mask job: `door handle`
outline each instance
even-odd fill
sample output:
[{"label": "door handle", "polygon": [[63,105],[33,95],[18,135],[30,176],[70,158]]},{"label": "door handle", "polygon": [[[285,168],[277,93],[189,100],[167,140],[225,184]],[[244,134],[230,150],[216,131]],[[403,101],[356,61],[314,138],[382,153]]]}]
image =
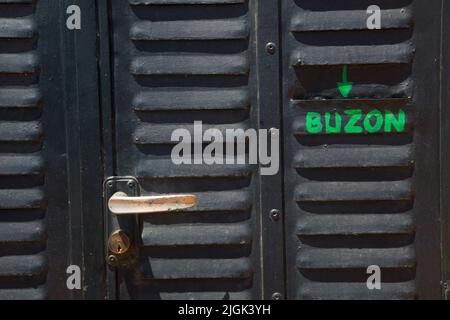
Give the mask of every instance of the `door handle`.
[{"label": "door handle", "polygon": [[116,215],[140,215],[156,213],[162,213],[166,212],[171,213],[190,208],[196,205],[197,201],[197,196],[185,194],[179,195],[146,196],[134,197],[127,196],[127,194],[123,192],[117,192],[108,200],[108,205],[110,212]]},{"label": "door handle", "polygon": [[162,194],[154,196],[141,196],[141,187],[137,178],[129,177],[109,177],[104,183],[104,208],[107,213],[105,216],[105,258],[109,266],[115,270],[118,268],[125,269],[139,262],[142,243],[142,235],[143,221],[139,216],[158,213],[165,214],[175,214],[189,208],[194,207],[197,203],[197,196],[189,194]]}]

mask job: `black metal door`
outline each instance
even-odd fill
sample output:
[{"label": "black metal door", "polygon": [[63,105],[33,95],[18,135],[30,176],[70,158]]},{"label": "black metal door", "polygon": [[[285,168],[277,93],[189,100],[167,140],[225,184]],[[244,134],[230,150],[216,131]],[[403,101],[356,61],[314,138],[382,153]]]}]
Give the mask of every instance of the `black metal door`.
[{"label": "black metal door", "polygon": [[[367,25],[369,1],[315,1],[303,0],[263,3],[256,1],[225,1],[116,1],[108,5],[100,1],[100,26],[111,38],[113,112],[105,111],[106,177],[118,177],[120,186],[104,192],[107,197],[132,185],[130,195],[191,193],[198,197],[198,205],[182,214],[170,216],[162,214],[137,218],[136,231],[141,242],[138,263],[110,274],[110,297],[171,299],[182,298],[232,298],[347,299],[425,299],[441,297],[441,254],[439,192],[440,15],[439,1],[429,4],[419,0],[378,1],[382,17],[380,30],[370,30]],[[284,185],[280,176],[261,176],[255,166],[176,166],[170,161],[171,133],[181,127],[192,131],[194,121],[202,121],[206,128],[283,128]],[[381,269],[381,289],[370,290],[366,285],[369,265]],[[103,53],[102,70],[109,70],[108,62]],[[103,39],[102,48],[110,44]]]},{"label": "black metal door", "polygon": [[[366,28],[368,0],[331,1],[294,0],[272,1],[242,0],[76,0],[0,0],[0,299],[87,298],[111,298],[132,299],[340,299],[421,299],[440,298],[448,278],[448,246],[441,238],[441,231],[448,238],[447,191],[447,92],[440,82],[448,80],[440,58],[447,62],[447,41],[442,41],[442,1],[408,0],[378,0],[383,15],[379,31]],[[264,176],[259,165],[175,165],[171,158],[173,130],[184,128],[192,133],[194,121],[202,121],[204,129],[282,129],[280,173]],[[108,200],[119,192],[129,197],[175,194],[195,195],[196,205],[179,213],[117,216],[111,212]],[[134,241],[127,261],[110,254],[109,237],[116,227],[125,227]],[[75,3],[83,14],[81,30],[66,28],[66,9]],[[81,288],[74,290],[67,286],[67,267],[76,265],[83,271]],[[381,289],[370,290],[366,284],[368,266],[381,267]],[[116,233],[119,254],[129,245],[121,233]]]},{"label": "black metal door", "polygon": [[[285,181],[287,297],[291,299],[422,299],[439,298],[441,294],[439,183],[440,39],[440,1],[403,0],[376,1],[382,12],[381,30],[369,30],[367,26],[367,9],[374,2],[363,0],[333,1],[287,0],[281,2],[283,27],[283,94],[285,141]],[[381,268],[381,290],[369,290],[366,285],[367,269],[371,264]],[[339,82],[352,82],[351,92],[339,91]],[[388,124],[394,119],[403,123],[395,128]]]},{"label": "black metal door", "polygon": [[[117,191],[122,191],[129,196],[141,196],[175,194],[191,194],[197,197],[197,205],[178,214],[161,213],[121,219],[111,222],[111,212],[106,210],[106,223],[114,228],[126,224],[138,248],[128,266],[120,266],[109,270],[109,297],[127,299],[259,299],[273,296],[277,298],[284,293],[283,273],[282,220],[275,222],[269,217],[272,209],[281,209],[281,176],[261,177],[257,165],[175,165],[171,159],[171,152],[176,143],[170,139],[175,129],[184,128],[192,133],[194,121],[202,121],[204,129],[217,128],[224,133],[226,129],[279,128],[278,91],[278,58],[275,47],[266,48],[266,44],[257,41],[277,42],[277,16],[266,13],[277,11],[277,4],[262,5],[256,1],[156,1],[120,0],[100,3],[101,28],[110,14],[110,28],[102,30],[111,37],[112,93],[112,112],[105,114],[106,176],[110,178],[105,185],[105,202]],[[263,273],[264,257],[270,253],[271,267]],[[261,189],[262,181],[272,182],[269,189]],[[257,34],[257,23],[261,23],[260,28],[268,33]],[[102,41],[103,50],[108,47],[108,42]],[[262,105],[272,111],[261,112]],[[271,241],[264,247],[262,242],[266,239]],[[104,71],[108,69],[108,63],[103,62]],[[110,257],[113,263],[117,263],[117,257]]]}]

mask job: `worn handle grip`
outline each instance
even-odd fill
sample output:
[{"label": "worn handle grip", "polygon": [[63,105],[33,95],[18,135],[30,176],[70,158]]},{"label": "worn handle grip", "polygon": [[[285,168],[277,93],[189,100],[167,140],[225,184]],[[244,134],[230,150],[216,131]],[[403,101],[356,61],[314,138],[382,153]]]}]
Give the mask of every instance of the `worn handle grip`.
[{"label": "worn handle grip", "polygon": [[116,215],[135,215],[170,212],[176,212],[193,207],[197,202],[197,197],[194,195],[172,195],[154,196],[130,197],[126,194],[122,192],[116,192],[109,200],[108,205],[111,212]]}]

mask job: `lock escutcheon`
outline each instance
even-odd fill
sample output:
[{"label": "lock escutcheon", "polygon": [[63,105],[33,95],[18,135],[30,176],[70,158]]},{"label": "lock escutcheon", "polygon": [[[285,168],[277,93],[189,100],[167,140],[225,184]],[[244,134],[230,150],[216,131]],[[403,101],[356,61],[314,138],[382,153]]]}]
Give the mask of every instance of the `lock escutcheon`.
[{"label": "lock escutcheon", "polygon": [[108,241],[108,245],[109,249],[113,254],[118,255],[122,255],[128,252],[131,246],[131,242],[130,238],[125,231],[121,230],[117,230],[111,234]]}]

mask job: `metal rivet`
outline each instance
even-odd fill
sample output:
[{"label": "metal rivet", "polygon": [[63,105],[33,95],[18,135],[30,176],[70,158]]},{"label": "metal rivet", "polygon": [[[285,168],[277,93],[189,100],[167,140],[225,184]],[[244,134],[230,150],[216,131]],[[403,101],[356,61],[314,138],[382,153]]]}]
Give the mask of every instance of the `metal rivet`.
[{"label": "metal rivet", "polygon": [[134,188],[135,187],[135,183],[133,181],[129,181],[131,182],[128,182],[128,187],[130,188]]},{"label": "metal rivet", "polygon": [[266,51],[270,54],[272,55],[276,53],[277,46],[272,42],[268,42],[270,43],[267,43],[266,47]]},{"label": "metal rivet", "polygon": [[110,180],[107,184],[108,187],[112,188],[113,186],[113,182],[111,181]]},{"label": "metal rivet", "polygon": [[281,213],[278,209],[274,209],[270,211],[270,216],[273,221],[278,221],[280,219]]},{"label": "metal rivet", "polygon": [[272,296],[272,300],[281,300],[282,298],[282,294],[278,292],[275,292]]}]

